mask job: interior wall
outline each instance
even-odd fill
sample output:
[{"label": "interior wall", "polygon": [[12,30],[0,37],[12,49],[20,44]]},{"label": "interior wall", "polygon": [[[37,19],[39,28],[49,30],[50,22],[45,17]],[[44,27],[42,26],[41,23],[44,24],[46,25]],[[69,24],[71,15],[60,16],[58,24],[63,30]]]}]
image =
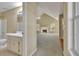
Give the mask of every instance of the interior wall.
[{"label": "interior wall", "polygon": [[[37,4],[32,2],[33,3],[30,2],[26,2],[28,3],[24,3],[24,13],[25,25],[26,29],[25,27],[25,33],[24,46],[25,46],[24,49],[26,51],[25,55],[29,55],[28,56],[33,54],[37,49],[37,42],[36,29],[36,23],[37,9]],[[26,47],[25,45],[26,43]]]},{"label": "interior wall", "polygon": [[4,39],[5,37],[6,39],[6,35],[7,29],[6,31],[7,26],[7,22],[6,19],[2,18],[0,18],[0,38]]},{"label": "interior wall", "polygon": [[[73,23],[74,27],[73,26],[74,32],[73,30],[74,34],[73,32],[74,37],[73,35],[74,38],[72,42],[73,42],[74,49],[77,54],[79,54],[79,38],[78,40],[79,36],[79,32],[78,34],[79,30],[79,16],[78,18],[79,14],[79,2],[75,2],[77,3],[73,3],[74,8],[73,6],[74,13],[73,11],[73,17],[76,19],[73,20],[74,24]],[[74,17],[77,16],[77,18]]]},{"label": "interior wall", "polygon": [[73,24],[73,18],[75,14],[74,12],[73,3],[71,2],[69,3],[68,4],[68,26],[69,24],[68,29],[68,49],[74,49],[74,43],[73,45],[74,40],[73,42],[74,35],[73,37],[74,29],[74,24],[73,26],[74,22]]},{"label": "interior wall", "polygon": [[12,9],[8,11],[2,13],[2,14],[5,18],[7,21],[7,32],[9,33],[16,32],[17,28],[17,14],[20,8],[19,6],[18,8]]},{"label": "interior wall", "polygon": [[23,17],[23,13],[22,15],[18,15],[18,19],[16,20],[18,20],[17,23],[17,31],[21,31],[24,32],[24,24]]},{"label": "interior wall", "polygon": [[[59,33],[59,21],[56,19],[46,14],[42,14],[44,15],[41,15],[39,20],[37,20],[37,24],[41,25],[40,26],[40,28],[43,27],[48,27],[48,31],[52,33]],[[51,27],[51,25],[54,26],[52,29],[52,32],[50,31]],[[55,26],[54,25],[55,23]]]},{"label": "interior wall", "polygon": [[1,14],[0,12],[0,37],[1,39],[5,38],[6,31],[6,27],[7,25],[6,20]]},{"label": "interior wall", "polygon": [[37,43],[36,30],[36,10],[37,12],[36,6],[38,6],[34,3],[27,3],[27,17],[28,15],[27,20],[27,37],[28,41],[27,39],[28,43],[27,41],[28,45],[28,50],[27,51],[28,55],[31,55],[33,52],[34,51],[37,49]]},{"label": "interior wall", "polygon": [[64,33],[63,39],[64,37],[64,51],[63,52],[65,56],[71,55],[70,54],[68,48],[68,15],[67,17],[68,13],[68,3],[64,2],[63,5],[63,9],[64,7],[63,11],[64,17],[63,15],[64,19],[63,17],[64,26],[63,24],[64,30],[63,34]]},{"label": "interior wall", "polygon": [[61,13],[60,8],[62,2],[39,2],[38,5],[38,9],[39,13],[38,11],[39,16],[43,14],[44,13],[50,14],[49,15],[54,17],[54,18],[58,20],[59,13]]}]

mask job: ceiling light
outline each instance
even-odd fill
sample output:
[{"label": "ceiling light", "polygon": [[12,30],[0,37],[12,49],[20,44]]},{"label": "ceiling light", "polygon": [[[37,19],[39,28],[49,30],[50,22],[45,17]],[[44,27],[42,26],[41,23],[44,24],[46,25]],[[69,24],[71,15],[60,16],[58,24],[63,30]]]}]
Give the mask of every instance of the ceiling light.
[{"label": "ceiling light", "polygon": [[22,6],[22,2],[18,2],[17,4],[16,2],[16,6]]},{"label": "ceiling light", "polygon": [[42,17],[37,17],[37,19],[40,19]]}]

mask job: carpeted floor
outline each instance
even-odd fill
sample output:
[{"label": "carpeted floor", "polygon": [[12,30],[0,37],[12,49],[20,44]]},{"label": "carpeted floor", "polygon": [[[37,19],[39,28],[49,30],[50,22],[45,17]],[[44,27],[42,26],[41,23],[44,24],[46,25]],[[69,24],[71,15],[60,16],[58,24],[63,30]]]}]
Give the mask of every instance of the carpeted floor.
[{"label": "carpeted floor", "polygon": [[50,34],[44,34],[38,33],[37,36],[37,44],[38,48],[37,52],[32,56],[62,56],[62,48],[61,50],[60,45],[58,35]]}]

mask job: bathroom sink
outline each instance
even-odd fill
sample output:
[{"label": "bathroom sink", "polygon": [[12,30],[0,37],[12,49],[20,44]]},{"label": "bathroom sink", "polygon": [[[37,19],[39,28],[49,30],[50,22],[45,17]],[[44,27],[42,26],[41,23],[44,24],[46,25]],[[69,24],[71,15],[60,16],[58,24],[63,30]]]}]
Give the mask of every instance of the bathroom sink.
[{"label": "bathroom sink", "polygon": [[12,36],[19,37],[23,37],[23,36],[22,32],[19,31],[15,33],[8,33],[5,35]]}]

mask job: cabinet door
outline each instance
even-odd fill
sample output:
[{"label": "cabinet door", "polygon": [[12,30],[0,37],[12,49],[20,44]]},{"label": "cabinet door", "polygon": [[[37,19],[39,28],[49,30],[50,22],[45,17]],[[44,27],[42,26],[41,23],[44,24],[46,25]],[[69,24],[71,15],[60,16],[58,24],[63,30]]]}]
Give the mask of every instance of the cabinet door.
[{"label": "cabinet door", "polygon": [[19,38],[15,37],[8,36],[8,50],[12,51],[13,52],[18,54],[18,47],[19,47],[18,43],[18,39]]},{"label": "cabinet door", "polygon": [[21,39],[23,38],[19,38],[18,41],[18,54],[21,55],[22,55],[22,40]]}]

